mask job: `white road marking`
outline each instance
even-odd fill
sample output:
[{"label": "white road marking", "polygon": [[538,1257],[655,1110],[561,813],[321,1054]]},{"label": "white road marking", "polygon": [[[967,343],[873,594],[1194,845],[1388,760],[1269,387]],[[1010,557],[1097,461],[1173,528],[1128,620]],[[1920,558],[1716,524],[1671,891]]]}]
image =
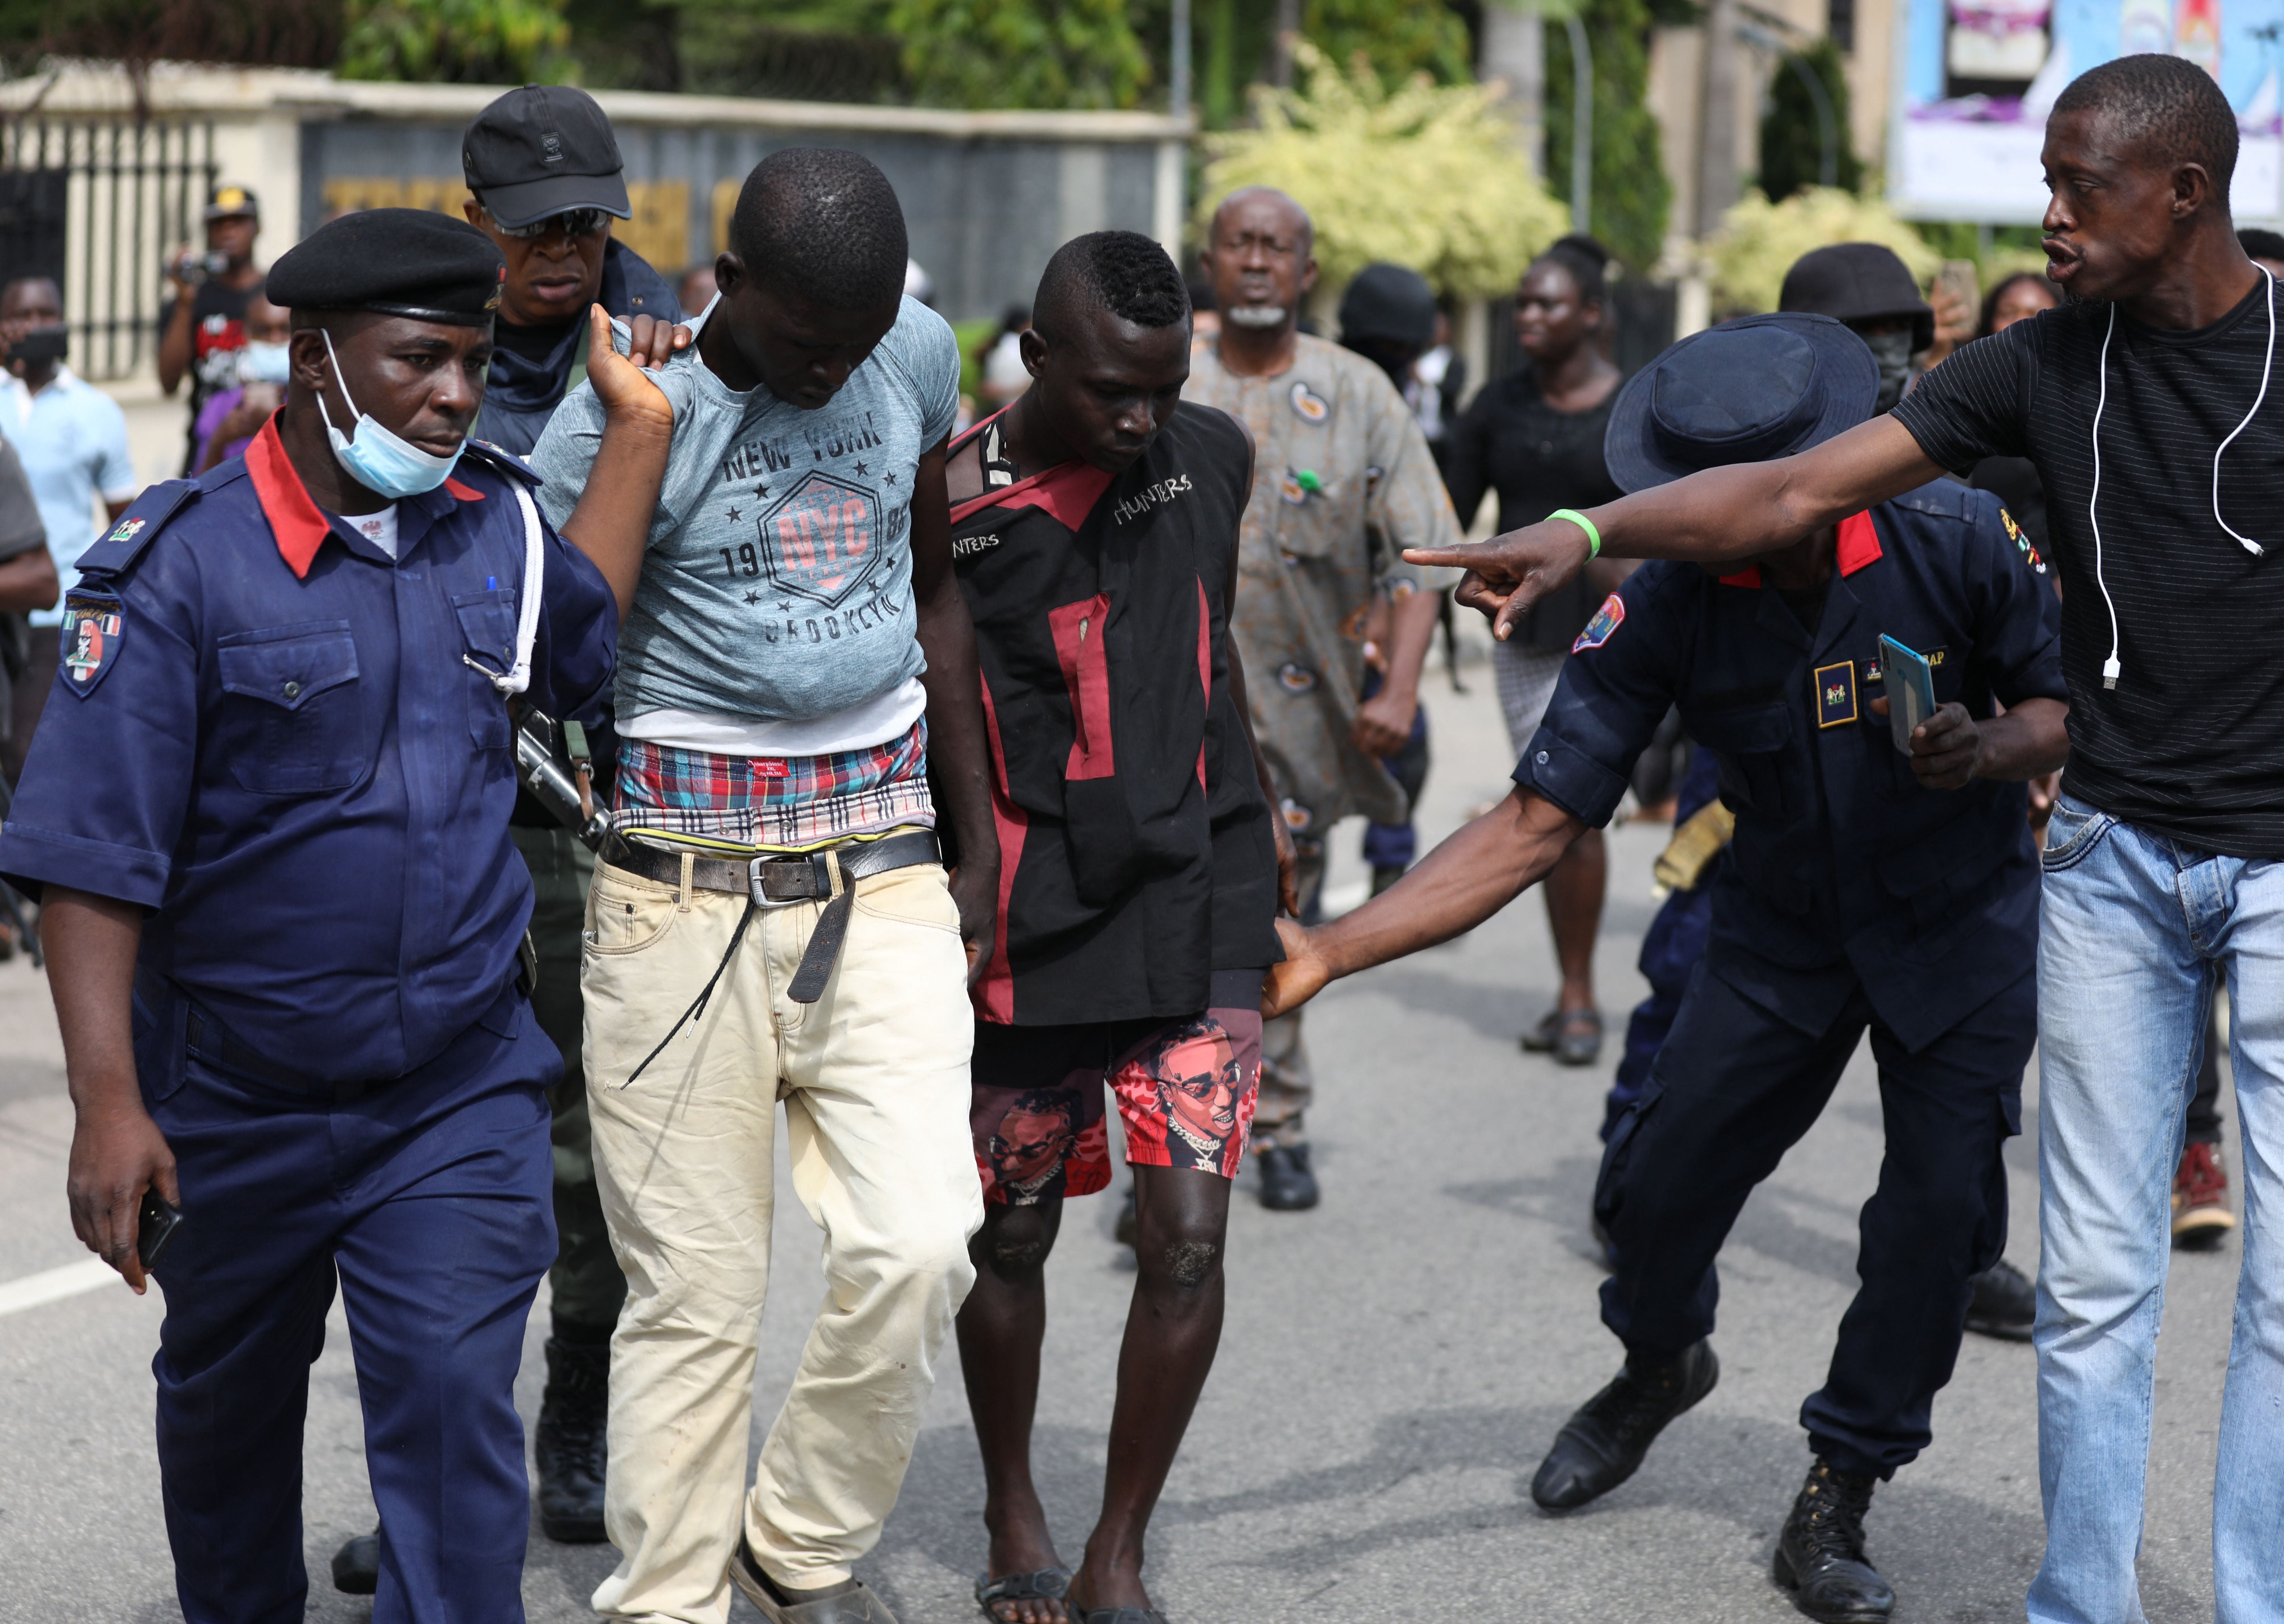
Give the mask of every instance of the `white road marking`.
[{"label": "white road marking", "polygon": [[121,1277],[101,1259],[91,1259],[47,1270],[0,1284],[0,1317],[121,1283]]}]

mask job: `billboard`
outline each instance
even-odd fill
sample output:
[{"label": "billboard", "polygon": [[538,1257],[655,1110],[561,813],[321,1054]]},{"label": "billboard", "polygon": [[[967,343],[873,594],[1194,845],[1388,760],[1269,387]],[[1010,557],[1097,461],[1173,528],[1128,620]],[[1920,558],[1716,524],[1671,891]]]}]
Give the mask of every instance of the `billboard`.
[{"label": "billboard", "polygon": [[2045,116],[2064,85],[2089,67],[2123,54],[2161,52],[2181,56],[2210,72],[2238,114],[2241,144],[2232,187],[2232,211],[2241,222],[2272,222],[2284,216],[2284,127],[2280,127],[2280,71],[2284,71],[2284,0],[1906,0],[1897,12],[1897,82],[1889,152],[1889,195],[1899,212],[1916,218],[2034,224],[2047,204],[2039,159]]}]

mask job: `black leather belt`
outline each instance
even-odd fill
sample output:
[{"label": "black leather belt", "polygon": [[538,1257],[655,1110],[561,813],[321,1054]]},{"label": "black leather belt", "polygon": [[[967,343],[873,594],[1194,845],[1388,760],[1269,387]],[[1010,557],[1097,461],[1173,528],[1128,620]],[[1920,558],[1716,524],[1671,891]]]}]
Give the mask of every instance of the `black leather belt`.
[{"label": "black leather belt", "polygon": [[[690,883],[697,888],[747,897],[751,907],[770,908],[814,902],[825,905],[787,994],[794,1001],[811,1004],[820,998],[847,934],[856,882],[881,872],[941,862],[941,848],[932,830],[865,840],[806,854],[738,860],[692,855]],[[601,849],[600,860],[609,866],[660,884],[679,886],[683,881],[684,852],[626,838],[614,832]],[[836,895],[833,877],[836,866],[843,882]]]}]

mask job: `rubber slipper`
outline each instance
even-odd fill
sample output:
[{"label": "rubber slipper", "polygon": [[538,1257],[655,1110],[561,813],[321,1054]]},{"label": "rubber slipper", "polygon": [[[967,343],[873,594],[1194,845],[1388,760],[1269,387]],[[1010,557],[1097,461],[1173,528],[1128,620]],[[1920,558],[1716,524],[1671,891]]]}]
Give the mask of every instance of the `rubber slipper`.
[{"label": "rubber slipper", "polygon": [[997,1624],[1006,1624],[993,1606],[999,1601],[1052,1600],[1062,1605],[1067,1617],[1071,1611],[1065,1600],[1072,1576],[1072,1571],[1052,1566],[1029,1573],[1006,1574],[995,1579],[986,1572],[977,1576],[974,1591],[979,1606]]},{"label": "rubber slipper", "polygon": [[1562,1015],[1554,1052],[1559,1064],[1569,1066],[1592,1066],[1598,1060],[1604,1036],[1603,1023],[1598,1011],[1591,1010],[1568,1011]]}]

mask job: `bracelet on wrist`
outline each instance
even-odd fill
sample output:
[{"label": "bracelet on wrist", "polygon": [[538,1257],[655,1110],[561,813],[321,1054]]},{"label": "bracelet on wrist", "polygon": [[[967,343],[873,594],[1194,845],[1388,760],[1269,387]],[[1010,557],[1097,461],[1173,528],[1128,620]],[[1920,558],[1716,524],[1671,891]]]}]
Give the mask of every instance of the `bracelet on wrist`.
[{"label": "bracelet on wrist", "polygon": [[1597,527],[1584,514],[1573,509],[1560,508],[1548,515],[1548,521],[1560,519],[1570,522],[1581,528],[1586,535],[1590,544],[1590,558],[1598,558],[1602,542]]}]

